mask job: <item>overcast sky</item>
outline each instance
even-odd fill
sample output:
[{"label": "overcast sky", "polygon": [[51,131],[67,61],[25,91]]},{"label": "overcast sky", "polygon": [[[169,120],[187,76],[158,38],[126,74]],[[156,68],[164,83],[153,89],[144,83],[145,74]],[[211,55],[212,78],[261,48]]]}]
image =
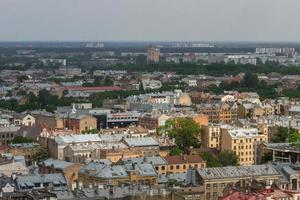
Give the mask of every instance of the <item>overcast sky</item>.
[{"label": "overcast sky", "polygon": [[94,40],[109,41],[115,40],[122,41],[146,41],[183,40],[188,41],[192,40],[203,41],[300,41],[300,0],[0,0],[0,41],[18,41],[22,40],[55,41],[61,40],[76,41],[90,41]]}]

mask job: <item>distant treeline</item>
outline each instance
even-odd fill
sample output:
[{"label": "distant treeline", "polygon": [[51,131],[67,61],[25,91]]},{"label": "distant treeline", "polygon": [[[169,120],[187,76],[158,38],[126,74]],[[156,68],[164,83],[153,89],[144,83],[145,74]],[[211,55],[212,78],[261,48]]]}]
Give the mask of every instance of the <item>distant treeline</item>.
[{"label": "distant treeline", "polygon": [[269,63],[271,64],[264,64],[253,66],[255,65],[223,64],[195,64],[184,63],[180,64],[170,64],[136,65],[119,65],[110,68],[115,69],[131,71],[140,71],[152,72],[156,71],[167,72],[176,72],[177,74],[181,74],[185,75],[190,74],[203,74],[215,76],[232,75],[236,75],[242,72],[245,73],[249,72],[253,73],[257,73],[261,74],[262,73],[267,74],[273,72],[277,72],[284,75],[290,74],[293,75],[300,74],[300,67],[290,66],[282,66],[275,64]]}]

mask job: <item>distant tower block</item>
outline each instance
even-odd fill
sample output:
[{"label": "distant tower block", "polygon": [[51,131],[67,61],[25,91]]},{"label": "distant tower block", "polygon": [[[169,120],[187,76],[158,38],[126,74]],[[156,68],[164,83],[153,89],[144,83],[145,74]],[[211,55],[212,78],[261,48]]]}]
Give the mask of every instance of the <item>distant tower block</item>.
[{"label": "distant tower block", "polygon": [[159,63],[160,53],[160,49],[158,48],[151,47],[147,49],[147,61],[148,65],[150,63]]}]

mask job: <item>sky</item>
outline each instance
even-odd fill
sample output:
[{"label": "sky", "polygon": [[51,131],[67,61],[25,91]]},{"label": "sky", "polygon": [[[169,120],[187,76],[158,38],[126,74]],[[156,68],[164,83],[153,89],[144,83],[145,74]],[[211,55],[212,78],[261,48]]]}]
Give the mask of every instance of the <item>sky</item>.
[{"label": "sky", "polygon": [[300,0],[0,0],[0,41],[295,41],[300,42]]}]

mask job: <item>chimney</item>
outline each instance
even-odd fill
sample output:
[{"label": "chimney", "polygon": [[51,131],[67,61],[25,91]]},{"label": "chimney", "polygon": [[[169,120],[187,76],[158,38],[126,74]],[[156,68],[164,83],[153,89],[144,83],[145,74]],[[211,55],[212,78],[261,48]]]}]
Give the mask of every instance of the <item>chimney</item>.
[{"label": "chimney", "polygon": [[187,159],[187,155],[185,153],[182,157],[182,158],[185,162]]}]

